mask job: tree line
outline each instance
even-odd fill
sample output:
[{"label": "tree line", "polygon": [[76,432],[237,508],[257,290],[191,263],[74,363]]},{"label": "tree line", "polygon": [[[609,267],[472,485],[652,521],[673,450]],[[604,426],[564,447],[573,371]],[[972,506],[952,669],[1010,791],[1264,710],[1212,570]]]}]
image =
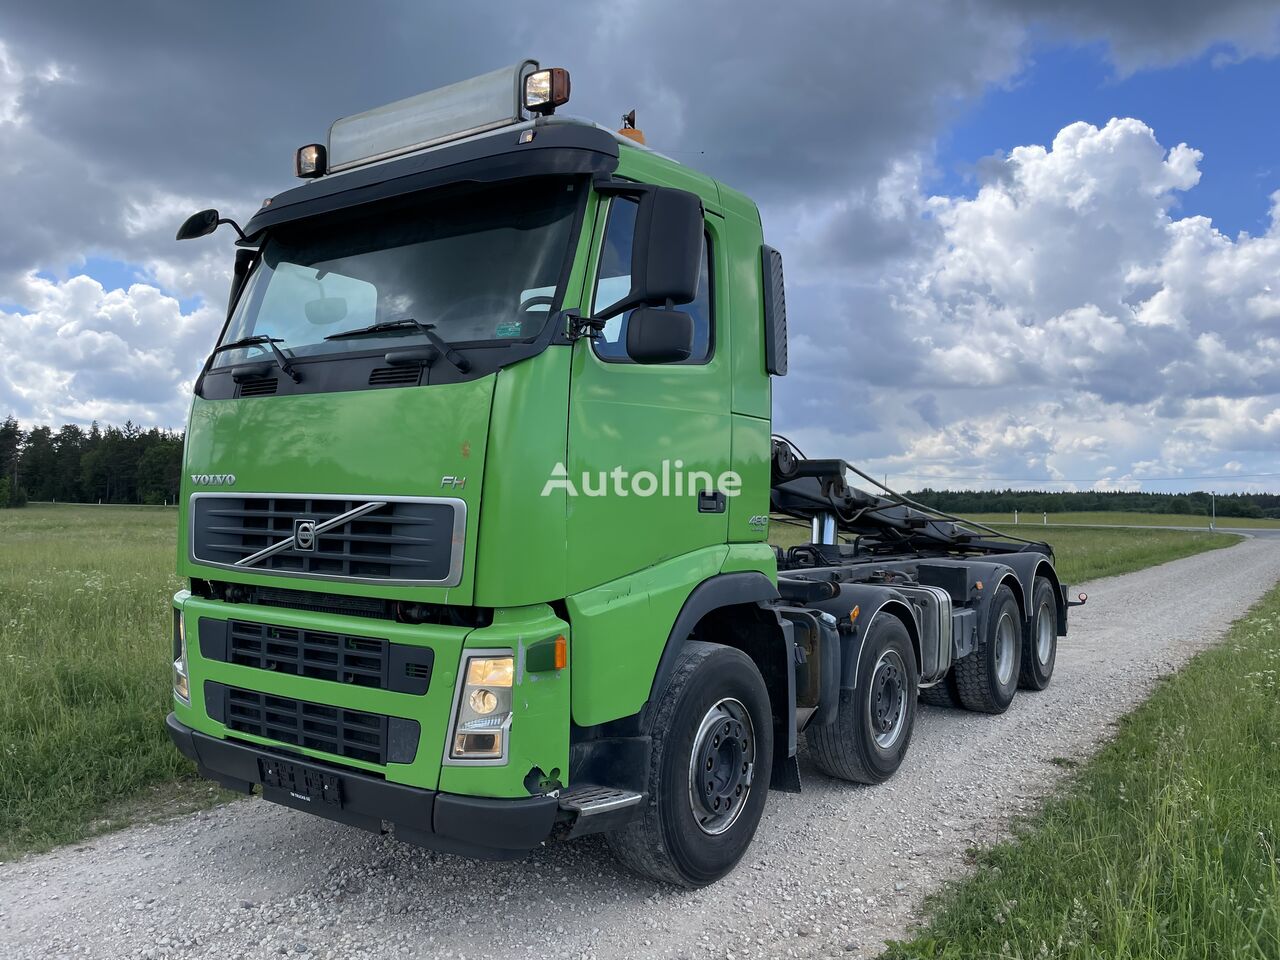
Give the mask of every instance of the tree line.
[{"label": "tree line", "polygon": [[182,457],[183,434],[157,428],[145,430],[128,421],[123,427],[109,426],[102,428],[96,421],[87,429],[71,423],[56,429],[45,425],[25,430],[13,415],[0,424],[0,507],[21,507],[29,500],[127,504],[152,504],[173,503],[177,500]]},{"label": "tree line", "polygon": [[1133,512],[1209,516],[1212,508],[1219,517],[1266,518],[1280,519],[1280,494],[1235,493],[1212,496],[1209,492],[1171,493],[1102,491],[1058,492],[1018,490],[988,491],[946,491],[927,488],[907,495],[928,506],[953,514],[984,513],[1012,513],[1016,510],[1029,513],[1108,512]]}]

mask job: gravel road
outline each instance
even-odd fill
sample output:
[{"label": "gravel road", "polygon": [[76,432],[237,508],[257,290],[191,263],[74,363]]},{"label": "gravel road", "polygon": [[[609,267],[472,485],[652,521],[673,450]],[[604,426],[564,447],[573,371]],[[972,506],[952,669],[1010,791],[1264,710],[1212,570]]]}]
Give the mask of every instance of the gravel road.
[{"label": "gravel road", "polygon": [[919,912],[922,896],[962,869],[965,848],[1000,837],[1011,814],[1029,809],[1062,773],[1050,758],[1087,756],[1158,678],[1219,637],[1230,621],[1280,579],[1280,541],[1258,539],[1140,572],[1085,585],[1091,601],[1072,613],[1072,633],[1060,645],[1055,682],[1041,694],[1021,692],[1008,714],[996,717],[922,707],[912,749],[898,777],[881,787],[865,788],[828,780],[807,765],[802,795],[773,794],[755,842],[740,867],[717,886],[697,892],[671,891],[615,868],[598,839],[551,847],[515,864],[478,863],[430,853],[252,799],[163,824],[134,828],[74,847],[0,866],[0,957],[265,958],[290,954],[323,957],[540,957],[874,957],[887,937],[902,936]]}]

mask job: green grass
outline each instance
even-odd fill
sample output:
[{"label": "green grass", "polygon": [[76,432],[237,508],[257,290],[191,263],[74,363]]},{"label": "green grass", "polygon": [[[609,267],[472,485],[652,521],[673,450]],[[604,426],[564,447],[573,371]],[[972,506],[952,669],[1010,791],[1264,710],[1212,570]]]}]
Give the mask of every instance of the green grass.
[{"label": "green grass", "polygon": [[[1113,525],[1196,527],[1208,528],[1210,517],[1201,515],[1159,514],[1120,511],[1110,512],[1065,512],[1048,514],[1048,524],[1086,525],[1090,524]],[[1280,529],[1280,520],[1218,517],[1216,521],[1217,528],[1265,528]],[[988,524],[1012,524],[1012,513],[986,513],[965,515],[975,521]],[[1020,514],[1018,527],[1042,526],[1042,514],[1024,511]]]},{"label": "green grass", "polygon": [[1196,657],[1183,671],[1163,683],[1150,700],[1122,722],[1117,739],[1073,773],[1065,791],[1047,802],[1041,813],[1015,829],[1015,839],[978,854],[976,875],[953,885],[931,901],[928,925],[912,940],[889,947],[885,960],[978,958],[1092,960],[1175,960],[1280,957],[1280,664],[1280,591],[1278,587],[1232,629],[1225,643]]},{"label": "green grass", "polygon": [[180,584],[174,573],[176,510],[157,508],[32,505],[22,510],[0,510],[0,859],[82,838],[138,818],[138,797],[148,799],[147,809],[185,809],[215,800],[218,792],[194,780],[192,768],[165,737],[162,722],[170,704],[171,597]]},{"label": "green grass", "polygon": [[[1054,548],[1057,568],[1065,583],[1079,583],[1100,577],[1118,575],[1209,550],[1223,548],[1239,542],[1240,537],[1220,533],[1162,530],[1111,530],[1092,528],[1036,527],[1003,525],[996,528],[1014,536],[1047,542]],[[775,522],[770,527],[770,540],[777,545],[786,546],[809,541],[809,528]]]}]

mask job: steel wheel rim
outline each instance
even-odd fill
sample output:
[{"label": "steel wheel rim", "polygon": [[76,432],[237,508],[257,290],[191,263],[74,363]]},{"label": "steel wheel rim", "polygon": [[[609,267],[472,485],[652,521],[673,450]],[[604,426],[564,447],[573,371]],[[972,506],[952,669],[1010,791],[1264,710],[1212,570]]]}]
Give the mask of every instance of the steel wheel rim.
[{"label": "steel wheel rim", "polygon": [[894,746],[902,734],[907,707],[906,672],[904,661],[896,650],[889,649],[881,652],[873,668],[867,704],[867,716],[868,726],[878,747],[887,750]]},{"label": "steel wheel rim", "polygon": [[1016,628],[1013,617],[1006,611],[1001,616],[997,624],[996,639],[996,679],[1001,686],[1006,685],[1011,679],[1013,672]]},{"label": "steel wheel rim", "polygon": [[1037,656],[1040,664],[1047,664],[1050,656],[1055,635],[1055,626],[1049,606],[1045,604],[1040,609],[1037,619]]},{"label": "steel wheel rim", "polygon": [[741,814],[750,795],[756,759],[754,729],[749,711],[741,702],[733,698],[723,698],[711,706],[700,723],[694,740],[689,769],[689,800],[694,819],[702,831],[709,835],[723,834],[734,824]]}]

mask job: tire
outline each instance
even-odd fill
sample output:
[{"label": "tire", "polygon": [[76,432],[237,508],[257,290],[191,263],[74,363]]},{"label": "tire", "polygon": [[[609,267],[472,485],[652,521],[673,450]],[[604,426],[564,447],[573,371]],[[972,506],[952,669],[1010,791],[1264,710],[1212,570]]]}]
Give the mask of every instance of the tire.
[{"label": "tire", "polygon": [[997,715],[1007,710],[1017,691],[1022,647],[1021,615],[1015,596],[1006,584],[998,587],[990,609],[985,628],[974,650],[953,665],[957,693],[963,706],[970,710]]},{"label": "tire", "polygon": [[1057,630],[1057,595],[1051,581],[1043,577],[1037,577],[1034,582],[1033,597],[1030,617],[1024,628],[1019,679],[1019,686],[1025,689],[1044,690],[1050,683],[1056,662]]},{"label": "tire", "polygon": [[874,622],[860,652],[856,686],[851,690],[841,690],[837,717],[832,724],[808,728],[806,732],[807,751],[814,763],[829,776],[858,783],[875,784],[885,781],[899,769],[910,743],[916,714],[918,677],[914,650],[906,627],[895,616],[883,616]]},{"label": "tire", "polygon": [[957,692],[953,673],[949,671],[946,676],[931,687],[920,689],[919,696],[921,701],[932,706],[958,708],[963,706]]},{"label": "tire", "polygon": [[652,739],[645,811],[638,818],[606,838],[613,855],[626,867],[649,878],[687,888],[700,887],[720,879],[737,864],[753,838],[762,815],[769,787],[773,750],[773,721],[768,691],[754,662],[738,649],[699,641],[688,641],[646,727]]}]

